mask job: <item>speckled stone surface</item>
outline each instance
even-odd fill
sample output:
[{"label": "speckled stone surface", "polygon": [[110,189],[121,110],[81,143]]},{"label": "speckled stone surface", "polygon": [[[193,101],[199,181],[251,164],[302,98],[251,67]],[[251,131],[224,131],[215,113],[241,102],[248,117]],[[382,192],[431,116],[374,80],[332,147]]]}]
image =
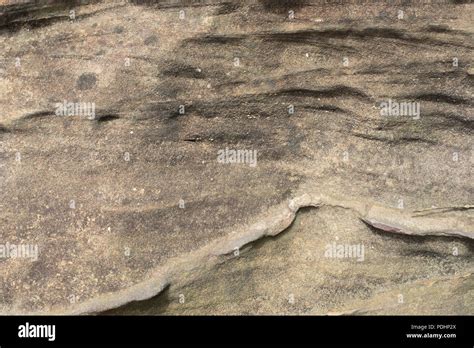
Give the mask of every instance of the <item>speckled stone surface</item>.
[{"label": "speckled stone surface", "polygon": [[[196,2],[102,1],[7,5],[3,0],[0,13],[0,314],[83,314],[473,314],[473,111],[473,5],[464,2],[386,3],[231,1]],[[12,256],[12,247],[31,246],[31,254]]]}]

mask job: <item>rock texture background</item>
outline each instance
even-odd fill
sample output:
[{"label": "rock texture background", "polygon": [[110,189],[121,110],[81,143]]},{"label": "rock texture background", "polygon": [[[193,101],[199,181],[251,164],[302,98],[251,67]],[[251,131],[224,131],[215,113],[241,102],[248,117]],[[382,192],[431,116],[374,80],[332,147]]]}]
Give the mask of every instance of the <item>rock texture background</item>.
[{"label": "rock texture background", "polygon": [[[87,314],[474,314],[473,115],[473,4],[462,1],[417,2],[221,1],[198,2],[136,1],[1,2],[0,12],[0,243],[38,245],[39,259],[0,258],[0,309],[2,314]],[[388,101],[419,103],[421,117],[381,116],[381,103]],[[95,118],[56,115],[56,102],[94,102]],[[257,150],[257,164],[218,162],[219,150]],[[364,247],[363,261],[353,257],[328,257],[326,250],[332,244]]]}]

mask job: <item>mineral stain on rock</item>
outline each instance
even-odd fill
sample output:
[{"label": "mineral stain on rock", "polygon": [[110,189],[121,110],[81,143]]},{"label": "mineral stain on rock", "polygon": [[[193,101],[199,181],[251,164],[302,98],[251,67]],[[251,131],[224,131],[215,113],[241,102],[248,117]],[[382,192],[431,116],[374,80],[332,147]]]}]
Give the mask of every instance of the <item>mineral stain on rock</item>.
[{"label": "mineral stain on rock", "polygon": [[87,90],[91,89],[95,87],[97,81],[97,77],[95,73],[85,73],[81,74],[77,80],[77,81],[76,85],[79,90]]},{"label": "mineral stain on rock", "polygon": [[158,41],[158,40],[157,36],[153,35],[152,35],[145,38],[144,43],[146,45],[153,45],[157,43]]}]

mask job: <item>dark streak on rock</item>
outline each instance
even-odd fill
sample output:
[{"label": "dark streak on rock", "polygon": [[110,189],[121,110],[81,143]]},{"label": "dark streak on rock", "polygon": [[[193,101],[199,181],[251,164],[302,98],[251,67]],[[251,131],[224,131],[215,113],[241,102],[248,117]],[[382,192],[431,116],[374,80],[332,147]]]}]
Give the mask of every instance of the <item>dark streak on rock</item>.
[{"label": "dark streak on rock", "polygon": [[96,121],[99,123],[104,123],[119,119],[120,119],[120,116],[116,114],[110,114],[110,113],[108,114],[100,115],[96,117]]}]

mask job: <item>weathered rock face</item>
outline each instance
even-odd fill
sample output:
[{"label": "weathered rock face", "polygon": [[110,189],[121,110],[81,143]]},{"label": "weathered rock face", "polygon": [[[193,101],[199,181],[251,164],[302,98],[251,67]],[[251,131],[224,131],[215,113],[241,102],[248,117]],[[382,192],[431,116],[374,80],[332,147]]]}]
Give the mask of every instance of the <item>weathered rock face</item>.
[{"label": "weathered rock face", "polygon": [[[317,2],[143,2],[95,1],[80,5],[74,2],[0,6],[0,92],[0,244],[0,313],[215,314],[283,313],[287,314],[366,313],[395,314],[474,314],[473,140],[472,4],[463,3],[403,4],[325,4]],[[15,247],[30,246],[29,255],[13,255]]]}]

